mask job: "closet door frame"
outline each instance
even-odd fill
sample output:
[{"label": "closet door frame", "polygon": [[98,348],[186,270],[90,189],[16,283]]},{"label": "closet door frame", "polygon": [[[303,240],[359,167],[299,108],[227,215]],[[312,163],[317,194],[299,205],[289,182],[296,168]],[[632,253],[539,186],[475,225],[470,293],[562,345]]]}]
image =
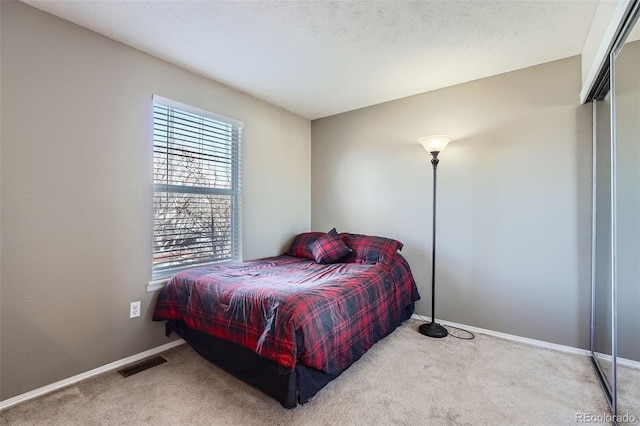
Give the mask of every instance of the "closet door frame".
[{"label": "closet door frame", "polygon": [[[601,90],[601,98],[593,99],[593,140],[592,153],[593,157],[592,188],[592,282],[591,329],[591,360],[615,420],[617,413],[617,190],[616,155],[617,150],[616,137],[616,59],[623,48],[628,37],[635,25],[640,19],[640,1],[635,1],[630,9],[626,19],[609,55],[608,83],[601,84],[601,89],[608,87],[609,91]],[[611,269],[610,273],[611,285],[611,361],[612,365],[610,383],[604,375],[594,349],[595,312],[596,308],[595,291],[596,275],[595,271],[596,251],[596,233],[597,225],[596,221],[597,183],[597,123],[596,116],[598,99],[602,99],[608,92],[610,97],[610,192],[610,261]]]},{"label": "closet door frame", "polygon": [[[590,331],[591,341],[590,348],[592,364],[611,410],[615,414],[615,352],[616,336],[614,302],[614,285],[610,287],[612,305],[611,318],[611,358],[612,368],[611,377],[607,377],[600,363],[600,358],[597,354],[595,346],[596,338],[596,287],[597,276],[596,272],[597,258],[597,204],[598,157],[597,153],[598,149],[598,107],[604,105],[604,99],[611,90],[603,90],[599,97],[592,101],[592,114],[593,120],[592,135],[592,223],[591,260],[592,264],[591,273],[592,297],[591,306],[591,326]],[[613,147],[611,135],[611,124],[610,122],[609,153],[610,161],[614,162]],[[611,217],[609,225],[610,229],[610,240],[613,240],[613,217]],[[613,99],[610,99],[608,112],[611,119]],[[610,164],[609,186],[612,186],[613,175]],[[609,201],[609,209],[612,210],[614,205],[611,193]],[[609,81],[602,87],[610,87]],[[610,262],[614,256],[610,251]]]}]

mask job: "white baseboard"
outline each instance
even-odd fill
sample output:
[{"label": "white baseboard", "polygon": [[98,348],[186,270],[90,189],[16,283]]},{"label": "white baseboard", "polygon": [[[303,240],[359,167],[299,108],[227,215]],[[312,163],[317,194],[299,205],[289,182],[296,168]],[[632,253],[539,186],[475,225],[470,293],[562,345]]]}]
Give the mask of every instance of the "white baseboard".
[{"label": "white baseboard", "polygon": [[20,403],[43,395],[60,389],[83,380],[118,368],[149,357],[185,343],[186,343],[182,338],[168,343],[105,365],[77,375],[16,396],[6,400],[0,401],[0,411]]},{"label": "white baseboard", "polygon": [[637,369],[640,369],[640,362],[623,358],[619,357],[617,359],[617,364]]},{"label": "white baseboard", "polygon": [[[590,351],[583,349],[547,342],[499,332],[467,325],[436,319],[436,322],[454,327],[461,328],[470,331],[489,335],[509,340],[558,351],[580,355],[590,356]],[[431,321],[431,318],[419,315],[414,313],[411,318],[414,319],[424,321]]]},{"label": "white baseboard", "polygon": [[[620,357],[617,357],[617,365],[620,365],[636,369],[640,369],[640,362]],[[596,358],[611,362],[612,358],[612,356],[610,355],[598,353]]]}]

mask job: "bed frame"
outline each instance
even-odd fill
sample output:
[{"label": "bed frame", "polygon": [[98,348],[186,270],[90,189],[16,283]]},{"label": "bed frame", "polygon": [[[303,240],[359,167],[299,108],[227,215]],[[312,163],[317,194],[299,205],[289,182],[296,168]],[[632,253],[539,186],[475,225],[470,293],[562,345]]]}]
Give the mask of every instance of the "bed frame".
[{"label": "bed frame", "polygon": [[[304,404],[332,380],[339,376],[344,370],[331,374],[326,373],[298,363],[294,370],[290,371],[271,360],[264,358],[250,350],[190,328],[182,321],[171,320],[166,322],[166,333],[168,337],[173,331],[178,334],[202,356],[211,362],[229,373],[277,400],[286,408],[295,408],[298,403]],[[403,322],[412,316],[414,309],[414,303],[410,303],[396,320],[392,331]],[[385,335],[376,336],[376,341],[382,339]],[[356,358],[362,357],[363,353]]]}]

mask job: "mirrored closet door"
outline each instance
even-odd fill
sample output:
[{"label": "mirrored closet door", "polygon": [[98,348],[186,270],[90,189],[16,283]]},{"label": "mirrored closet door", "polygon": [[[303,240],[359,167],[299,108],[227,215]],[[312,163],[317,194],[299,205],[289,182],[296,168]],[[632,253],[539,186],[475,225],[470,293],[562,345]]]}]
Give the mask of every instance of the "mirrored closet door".
[{"label": "mirrored closet door", "polygon": [[618,415],[632,414],[640,421],[640,348],[640,26],[637,15],[625,38],[615,49],[611,56],[611,91],[613,95],[612,124],[615,158],[613,179],[615,223],[615,287],[616,357],[616,411]]},{"label": "mirrored closet door", "polygon": [[605,392],[610,403],[613,398],[613,365],[612,361],[613,351],[613,289],[611,281],[611,136],[610,114],[611,110],[610,93],[607,93],[603,100],[593,102],[594,139],[593,150],[593,216],[594,224],[592,236],[592,316],[591,337],[592,355],[597,366]]},{"label": "mirrored closet door", "polygon": [[609,80],[593,105],[594,126],[592,272],[592,335],[591,346],[593,363],[618,424],[640,421],[640,31],[639,16],[640,2],[636,2],[610,54],[609,69]]}]

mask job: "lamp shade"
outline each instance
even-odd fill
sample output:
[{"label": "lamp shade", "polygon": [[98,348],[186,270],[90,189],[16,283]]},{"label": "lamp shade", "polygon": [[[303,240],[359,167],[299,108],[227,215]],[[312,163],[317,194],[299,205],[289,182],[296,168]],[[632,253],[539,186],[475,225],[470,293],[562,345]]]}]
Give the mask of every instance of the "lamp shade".
[{"label": "lamp shade", "polygon": [[426,151],[430,153],[437,152],[442,152],[446,147],[453,139],[451,136],[445,135],[435,135],[433,136],[429,136],[418,139],[418,142],[424,147]]}]

